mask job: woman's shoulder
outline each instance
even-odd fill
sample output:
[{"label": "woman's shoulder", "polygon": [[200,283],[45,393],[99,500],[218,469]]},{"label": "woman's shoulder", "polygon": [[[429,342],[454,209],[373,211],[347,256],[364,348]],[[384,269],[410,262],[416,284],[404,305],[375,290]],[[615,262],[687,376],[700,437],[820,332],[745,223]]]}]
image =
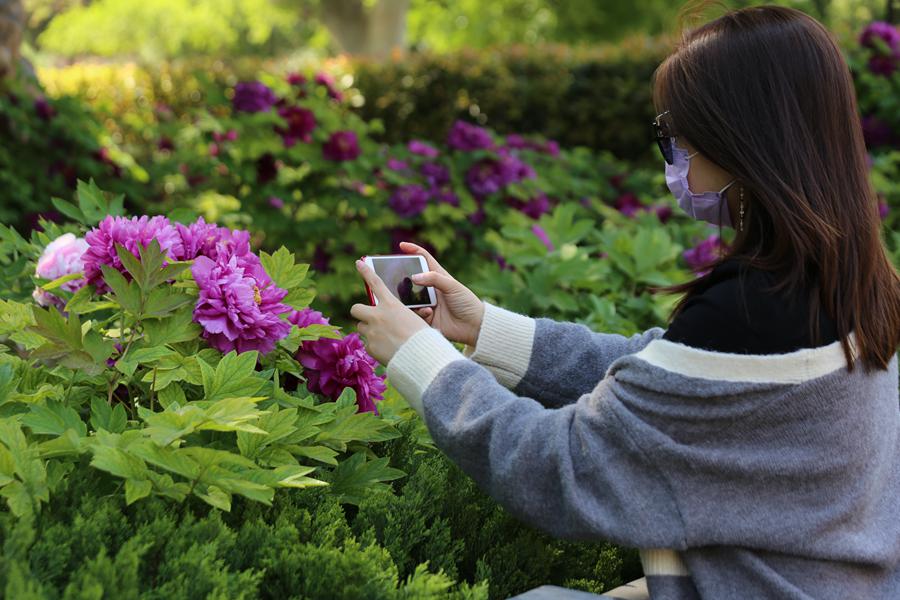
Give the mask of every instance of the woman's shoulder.
[{"label": "woman's shoulder", "polygon": [[[809,304],[805,296],[797,293],[790,295],[784,291],[774,289],[779,281],[778,274],[749,266],[735,258],[720,264],[710,273],[703,288],[687,301],[664,335],[664,339],[695,347],[722,352],[749,354],[766,354],[785,353],[814,345],[809,334]],[[837,339],[833,322],[821,310],[820,325],[823,343],[827,344]]]}]

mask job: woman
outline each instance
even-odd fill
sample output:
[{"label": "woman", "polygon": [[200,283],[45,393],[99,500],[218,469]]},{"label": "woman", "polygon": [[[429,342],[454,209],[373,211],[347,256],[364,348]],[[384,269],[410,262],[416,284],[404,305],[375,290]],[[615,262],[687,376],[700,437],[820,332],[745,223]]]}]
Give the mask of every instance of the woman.
[{"label": "woman", "polygon": [[[438,288],[438,306],[413,313],[391,297],[381,281],[362,264],[360,272],[384,302],[375,307],[356,304],[351,310],[373,356],[384,364],[392,382],[424,419],[437,445],[493,497],[521,519],[559,537],[604,540],[639,548],[651,598],[900,598],[900,406],[896,349],[900,340],[900,281],[881,244],[876,200],[867,177],[866,156],[849,69],[831,35],[815,20],[794,9],[766,6],[734,11],[688,33],[653,78],[657,136],[664,156],[669,187],[689,215],[737,229],[735,243],[706,276],[668,290],[685,292],[666,331],[657,327],[631,337],[593,333],[582,325],[528,317],[482,302],[417,245],[404,243],[401,250],[426,256],[431,269],[416,282]],[[466,343],[462,354],[449,341]]]}]

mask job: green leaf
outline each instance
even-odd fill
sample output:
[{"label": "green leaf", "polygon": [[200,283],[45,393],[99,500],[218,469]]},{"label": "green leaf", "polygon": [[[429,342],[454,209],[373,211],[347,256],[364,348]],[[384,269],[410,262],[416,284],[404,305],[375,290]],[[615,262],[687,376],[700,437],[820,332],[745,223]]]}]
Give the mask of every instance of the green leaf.
[{"label": "green leaf", "polygon": [[312,288],[297,288],[289,291],[289,292],[282,301],[282,302],[298,310],[308,307],[316,296],[316,291]]},{"label": "green leaf", "polygon": [[120,216],[124,214],[124,199],[122,195],[114,196],[112,200],[107,200],[103,192],[92,179],[87,183],[81,180],[78,181],[76,191],[79,208],[84,217],[83,223],[90,225],[98,223],[108,215]]},{"label": "green leaf", "polygon": [[309,265],[307,264],[295,264],[294,259],[294,255],[286,248],[282,245],[274,254],[270,255],[265,252],[260,252],[260,260],[263,267],[276,286],[286,290],[292,290],[302,283],[306,277]]},{"label": "green leaf", "polygon": [[200,326],[193,322],[193,307],[186,307],[165,318],[148,320],[143,322],[144,331],[150,344],[156,346],[194,340],[200,336]]},{"label": "green leaf", "polygon": [[180,385],[168,385],[159,392],[158,399],[162,407],[166,409],[175,404],[182,407],[186,402],[185,394]]},{"label": "green leaf", "polygon": [[339,502],[357,504],[361,503],[367,490],[374,487],[383,482],[392,480],[405,476],[404,471],[387,466],[390,458],[384,457],[368,461],[364,452],[357,452],[349,458],[340,463],[333,471],[331,483],[331,491],[338,496]]},{"label": "green leaf", "polygon": [[147,480],[126,479],[125,486],[126,504],[129,505],[140,499],[150,495],[152,488],[152,482]]},{"label": "green leaf", "polygon": [[115,249],[120,260],[123,266],[140,288],[145,290],[145,280],[146,276],[144,268],[139,258],[135,256],[121,244],[115,242]]},{"label": "green leaf", "polygon": [[79,279],[84,277],[83,273],[77,272],[61,276],[45,284],[40,285],[41,288],[46,291],[50,291],[58,288],[65,283]]},{"label": "green leaf", "polygon": [[101,265],[104,281],[110,288],[116,300],[121,306],[125,310],[134,315],[139,315],[141,311],[141,293],[139,288],[136,283],[127,281],[125,277],[117,270],[107,265]]},{"label": "green leaf", "polygon": [[61,435],[68,429],[74,429],[81,437],[86,436],[87,432],[86,426],[77,413],[73,409],[53,400],[48,400],[46,405],[31,405],[29,413],[24,414],[21,418],[22,424],[27,426],[36,434],[44,434]]},{"label": "green leaf", "polygon": [[120,404],[116,404],[115,407],[110,407],[106,400],[98,396],[94,396],[91,401],[91,414],[90,423],[95,430],[102,429],[114,433],[120,433],[124,431],[127,423],[127,418],[124,407]]},{"label": "green leaf", "polygon": [[54,197],[51,197],[51,202],[56,209],[66,216],[73,220],[86,225],[92,224],[80,209],[71,203],[67,201]]},{"label": "green leaf", "polygon": [[157,287],[150,292],[143,307],[143,316],[151,318],[159,318],[167,316],[176,310],[194,301],[194,299],[186,294],[181,293],[169,287]]},{"label": "green leaf", "polygon": [[203,361],[198,359],[201,369],[203,386],[206,400],[211,401],[229,398],[254,396],[265,384],[265,380],[255,375],[255,369],[258,359],[258,352],[250,351],[239,354],[235,351],[231,351],[223,357],[215,369],[211,367]]}]

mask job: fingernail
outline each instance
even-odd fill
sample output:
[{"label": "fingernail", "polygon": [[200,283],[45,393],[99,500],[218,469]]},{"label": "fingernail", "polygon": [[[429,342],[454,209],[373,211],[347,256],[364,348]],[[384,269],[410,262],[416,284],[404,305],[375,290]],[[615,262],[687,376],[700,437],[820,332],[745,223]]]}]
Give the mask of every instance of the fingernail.
[{"label": "fingernail", "polygon": [[411,276],[412,281],[417,282],[421,281],[422,277],[422,275],[420,274],[415,274]]}]

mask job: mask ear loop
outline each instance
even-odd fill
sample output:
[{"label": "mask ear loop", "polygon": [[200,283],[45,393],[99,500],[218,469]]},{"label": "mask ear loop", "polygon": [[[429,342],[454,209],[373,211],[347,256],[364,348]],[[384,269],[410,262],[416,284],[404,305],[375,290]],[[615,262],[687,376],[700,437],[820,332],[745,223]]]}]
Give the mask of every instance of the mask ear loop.
[{"label": "mask ear loop", "polygon": [[724,193],[727,189],[733,185],[733,184],[738,180],[734,179],[730,182],[717,193],[721,194]]}]

